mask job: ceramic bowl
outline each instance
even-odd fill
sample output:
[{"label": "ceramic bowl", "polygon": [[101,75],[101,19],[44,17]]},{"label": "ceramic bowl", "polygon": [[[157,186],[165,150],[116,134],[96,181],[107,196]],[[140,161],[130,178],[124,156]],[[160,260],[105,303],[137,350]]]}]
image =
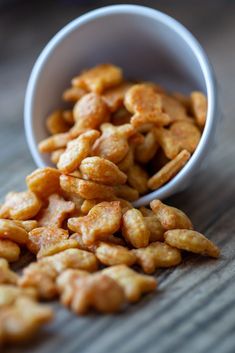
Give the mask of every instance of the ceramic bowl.
[{"label": "ceramic bowl", "polygon": [[61,94],[69,85],[72,77],[76,75],[83,69],[101,63],[108,62],[113,63],[123,68],[125,76],[155,81],[170,90],[188,93],[193,90],[201,90],[208,96],[208,111],[206,125],[199,144],[196,150],[187,164],[175,177],[162,187],[142,197],[135,202],[135,206],[147,204],[155,198],[163,199],[184,189],[192,182],[193,178],[201,169],[202,163],[208,160],[209,152],[212,145],[219,114],[217,102],[217,91],[213,71],[206,54],[194,36],[179,22],[162,12],[146,7],[134,5],[115,5],[94,10],[74,20],[58,32],[50,41],[39,56],[33,68],[28,84],[25,101],[25,128],[28,144],[34,160],[39,168],[50,164],[49,156],[40,153],[37,148],[38,142],[48,136],[45,126],[45,118],[52,110],[61,106]]}]

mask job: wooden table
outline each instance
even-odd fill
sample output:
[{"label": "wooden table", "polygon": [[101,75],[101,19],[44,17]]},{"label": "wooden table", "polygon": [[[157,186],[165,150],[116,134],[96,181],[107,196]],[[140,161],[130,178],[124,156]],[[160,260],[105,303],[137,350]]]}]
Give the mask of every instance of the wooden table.
[{"label": "wooden table", "polygon": [[[131,306],[126,312],[113,316],[105,316],[95,315],[79,318],[54,303],[56,318],[29,346],[9,350],[10,352],[29,353],[75,353],[79,352],[88,353],[155,353],[179,352],[204,353],[233,353],[235,349],[235,213],[234,201],[235,185],[235,147],[234,143],[235,129],[234,117],[235,105],[234,93],[235,89],[234,70],[235,54],[234,45],[235,27],[234,22],[235,4],[231,1],[207,1],[201,2],[193,1],[144,1],[147,5],[154,6],[174,16],[191,29],[205,47],[214,65],[221,91],[220,96],[224,118],[218,129],[218,140],[211,160],[188,190],[168,200],[168,202],[181,208],[189,214],[197,228],[221,246],[222,254],[219,261],[204,259],[198,256],[188,256],[182,265],[174,269],[156,272],[159,283],[158,293],[146,297],[136,305]],[[0,69],[0,196],[11,190],[21,190],[25,188],[24,177],[35,168],[25,141],[23,125],[23,103],[26,84],[33,63],[42,48],[54,33],[71,19],[88,9],[88,6],[79,7],[77,2],[47,2],[47,8],[42,4],[21,4],[0,10],[0,42],[1,46]],[[99,4],[110,4],[112,1],[100,1]]]}]

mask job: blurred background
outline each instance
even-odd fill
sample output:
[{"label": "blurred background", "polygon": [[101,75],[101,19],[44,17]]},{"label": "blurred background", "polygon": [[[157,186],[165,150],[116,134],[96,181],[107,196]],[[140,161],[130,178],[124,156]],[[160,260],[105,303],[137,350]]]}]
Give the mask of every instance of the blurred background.
[{"label": "blurred background", "polygon": [[[80,15],[92,9],[106,5],[122,3],[124,1],[66,0],[27,1],[21,0],[0,0],[0,168],[8,169],[9,174],[13,171],[18,170],[18,177],[13,184],[18,187],[19,179],[22,173],[22,177],[34,168],[34,165],[25,142],[23,123],[23,110],[24,98],[27,82],[33,65],[37,57],[43,48],[55,33],[66,24]],[[235,50],[234,40],[235,34],[235,1],[231,0],[156,0],[136,1],[126,2],[149,6],[160,10],[174,17],[184,24],[199,40],[207,52],[216,72],[221,94],[222,108],[226,117],[223,127],[225,131],[222,136],[233,129],[234,100],[235,84],[234,76]],[[8,189],[6,180],[4,193]],[[23,163],[24,169],[20,168]]]},{"label": "blurred background", "polygon": [[[34,62],[45,45],[58,30],[70,21],[85,12],[98,7],[112,4],[123,3],[124,1],[68,0],[25,1],[21,0],[0,0],[0,105],[1,109],[0,116],[1,122],[6,121],[13,124],[18,122],[22,117],[25,88]],[[150,0],[148,1],[132,1],[126,3],[135,3],[150,6],[166,12],[180,21],[193,32],[207,51],[215,69],[221,88],[226,90],[226,86],[234,84],[232,72],[235,56],[234,52],[235,16],[235,0],[171,0]],[[229,86],[234,90],[235,86]]]}]

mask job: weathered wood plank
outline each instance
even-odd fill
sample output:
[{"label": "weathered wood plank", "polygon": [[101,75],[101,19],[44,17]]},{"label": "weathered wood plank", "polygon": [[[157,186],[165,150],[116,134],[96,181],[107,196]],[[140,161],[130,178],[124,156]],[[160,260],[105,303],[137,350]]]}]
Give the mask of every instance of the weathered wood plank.
[{"label": "weathered wood plank", "polygon": [[[91,315],[85,318],[76,318],[64,310],[60,310],[56,321],[47,334],[45,338],[41,334],[36,342],[38,346],[33,350],[38,353],[54,351],[60,347],[60,352],[73,353],[81,346],[85,352],[151,352],[161,342],[161,352],[182,351],[186,352],[189,347],[200,338],[200,343],[197,352],[207,352],[210,346],[215,345],[215,339],[220,343],[221,329],[221,319],[228,324],[222,328],[224,338],[229,331],[231,326],[235,324],[235,300],[232,294],[235,288],[235,237],[230,236],[235,230],[235,208],[231,208],[208,229],[208,236],[213,238],[223,249],[221,259],[217,260],[203,259],[199,256],[187,256],[183,264],[174,270],[158,271],[157,276],[159,280],[159,290],[157,295],[148,296],[141,302],[119,315],[103,317],[96,315]],[[23,349],[22,352],[31,352],[32,346]]]}]

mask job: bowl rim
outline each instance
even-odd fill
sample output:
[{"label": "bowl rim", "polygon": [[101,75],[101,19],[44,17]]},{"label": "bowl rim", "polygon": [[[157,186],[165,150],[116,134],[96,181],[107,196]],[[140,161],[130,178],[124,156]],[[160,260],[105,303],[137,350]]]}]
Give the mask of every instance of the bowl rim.
[{"label": "bowl rim", "polygon": [[124,5],[113,5],[107,6],[90,11],[73,20],[56,33],[44,48],[34,64],[28,83],[26,91],[24,109],[24,120],[26,139],[33,158],[38,167],[45,167],[46,165],[37,147],[33,123],[32,115],[36,83],[45,64],[49,58],[50,54],[65,37],[76,29],[89,22],[100,17],[120,14],[133,14],[151,18],[169,27],[172,31],[177,32],[188,45],[196,58],[201,68],[204,78],[206,86],[208,103],[208,107],[206,124],[200,141],[194,153],[184,167],[168,182],[157,190],[152,191],[138,199],[132,204],[136,207],[147,204],[152,200],[156,198],[163,199],[181,190],[180,186],[196,173],[195,172],[201,163],[211,143],[211,139],[216,122],[217,98],[217,88],[213,68],[204,50],[197,40],[188,29],[179,22],[170,16],[158,10],[152,8],[139,5]]}]

